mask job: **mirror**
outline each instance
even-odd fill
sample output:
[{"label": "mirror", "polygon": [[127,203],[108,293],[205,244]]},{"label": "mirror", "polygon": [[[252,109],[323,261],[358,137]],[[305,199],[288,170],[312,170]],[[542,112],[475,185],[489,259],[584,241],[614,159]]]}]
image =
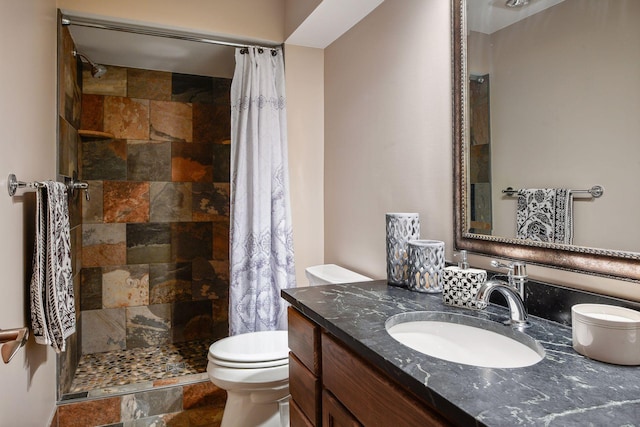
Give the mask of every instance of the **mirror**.
[{"label": "mirror", "polygon": [[[640,2],[612,0],[531,0],[521,8],[508,8],[503,0],[453,0],[454,160],[456,219],[455,247],[486,255],[520,259],[535,263],[634,281],[640,280],[640,230],[634,220],[640,207],[640,190],[634,177],[640,164],[640,145],[635,142],[640,131],[640,28],[636,24],[640,15]],[[573,190],[585,190],[599,184],[606,190],[600,199],[577,193],[573,204],[573,244],[550,243],[515,237],[517,197],[502,193],[507,188],[569,188]]]}]

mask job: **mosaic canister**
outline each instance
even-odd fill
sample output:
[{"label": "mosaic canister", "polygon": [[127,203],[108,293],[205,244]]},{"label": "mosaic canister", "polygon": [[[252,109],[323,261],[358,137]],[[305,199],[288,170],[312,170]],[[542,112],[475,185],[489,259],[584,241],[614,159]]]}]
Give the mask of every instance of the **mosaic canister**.
[{"label": "mosaic canister", "polygon": [[419,213],[386,213],[386,243],[387,265],[387,280],[390,285],[403,286],[407,285],[409,267],[407,262],[408,256],[408,241],[419,239],[420,233]]},{"label": "mosaic canister", "polygon": [[431,240],[415,240],[408,243],[409,276],[407,286],[409,290],[428,293],[438,293],[443,291],[443,276],[445,264],[444,253],[445,244],[441,241]]}]

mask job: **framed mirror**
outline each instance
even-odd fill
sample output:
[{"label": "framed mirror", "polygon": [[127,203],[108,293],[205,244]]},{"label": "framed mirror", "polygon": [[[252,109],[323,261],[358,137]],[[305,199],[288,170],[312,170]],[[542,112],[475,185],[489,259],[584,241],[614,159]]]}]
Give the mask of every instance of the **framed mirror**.
[{"label": "framed mirror", "polygon": [[[640,281],[640,228],[635,223],[640,204],[640,188],[637,177],[640,172],[640,73],[640,2],[608,0],[452,0],[453,24],[453,128],[455,227],[455,248],[489,256],[518,259],[537,264],[631,281]],[[573,232],[571,243],[558,243],[517,235],[518,194],[503,192],[508,189],[572,189],[575,193],[572,206]],[[597,198],[581,192],[597,185],[604,187],[604,194]]]}]

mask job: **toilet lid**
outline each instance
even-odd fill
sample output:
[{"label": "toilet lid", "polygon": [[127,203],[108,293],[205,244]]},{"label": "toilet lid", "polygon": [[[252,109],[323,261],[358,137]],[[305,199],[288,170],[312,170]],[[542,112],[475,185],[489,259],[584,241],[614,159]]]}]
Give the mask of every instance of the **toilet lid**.
[{"label": "toilet lid", "polygon": [[288,336],[287,331],[261,331],[242,334],[224,338],[212,344],[209,349],[209,355],[220,361],[247,363],[265,362],[272,361],[281,361],[288,358]]}]

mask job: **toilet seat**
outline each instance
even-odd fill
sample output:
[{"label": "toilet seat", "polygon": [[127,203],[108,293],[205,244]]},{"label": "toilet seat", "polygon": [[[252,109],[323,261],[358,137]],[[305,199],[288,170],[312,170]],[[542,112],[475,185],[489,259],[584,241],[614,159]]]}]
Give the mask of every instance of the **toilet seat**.
[{"label": "toilet seat", "polygon": [[263,331],[242,334],[224,338],[214,343],[209,347],[207,371],[212,382],[225,390],[266,390],[274,387],[279,388],[288,383],[289,358],[288,337],[287,331]]},{"label": "toilet seat", "polygon": [[284,365],[288,364],[288,358],[275,360],[271,361],[257,362],[247,363],[249,362],[239,362],[229,361],[221,359],[217,359],[209,354],[208,360],[213,363],[217,364],[219,366],[238,369],[257,369],[275,367]]},{"label": "toilet seat", "polygon": [[214,343],[209,348],[208,359],[220,366],[243,369],[262,368],[281,366],[288,363],[288,336],[287,331],[263,331],[237,335],[225,338]]}]

